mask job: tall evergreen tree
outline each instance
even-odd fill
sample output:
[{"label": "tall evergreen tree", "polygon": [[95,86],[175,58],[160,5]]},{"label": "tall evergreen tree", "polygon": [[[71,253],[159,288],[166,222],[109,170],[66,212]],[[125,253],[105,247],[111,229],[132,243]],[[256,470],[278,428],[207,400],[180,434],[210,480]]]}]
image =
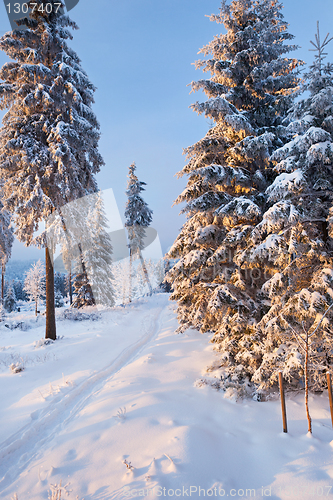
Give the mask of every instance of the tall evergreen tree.
[{"label": "tall evergreen tree", "polygon": [[85,266],[83,261],[81,262],[82,272],[76,274],[74,280],[73,284],[75,297],[74,298],[71,307],[78,309],[87,306],[92,306],[96,305],[96,302],[94,296],[87,274]]},{"label": "tall evergreen tree", "polygon": [[85,305],[95,305],[92,289],[88,279],[84,254],[83,245],[90,247],[91,243],[91,236],[88,224],[90,215],[89,210],[89,205],[91,197],[97,196],[97,193],[77,199],[63,206],[49,217],[47,221],[48,225],[47,238],[48,246],[52,246],[55,241],[61,246],[61,254],[63,263],[70,276],[70,281],[72,281],[72,271],[74,274],[74,279],[73,284],[76,295],[76,300],[71,302],[71,306],[76,307],[82,307]]},{"label": "tall evergreen tree", "polygon": [[130,265],[129,258],[119,260],[119,261],[113,264],[112,269],[115,285],[116,299],[116,303],[124,305],[128,301],[130,296],[133,298],[136,294],[136,276],[134,273],[135,269],[131,268]]},{"label": "tall evergreen tree", "polygon": [[[145,190],[146,183],[138,180],[138,178],[135,173],[136,169],[135,162],[129,168],[129,176],[128,186],[126,192],[128,199],[125,212],[125,227],[127,227],[129,244],[130,260],[130,279],[131,281],[132,265],[133,260],[137,255],[140,260],[143,273],[151,295],[152,289],[147,270],[142,254],[142,250],[144,249],[144,241],[146,234],[145,229],[151,224],[152,218],[152,211],[142,197],[141,192]],[[131,300],[131,285],[130,287],[130,302]]]},{"label": "tall evergreen tree", "polygon": [[67,40],[72,38],[69,28],[77,29],[77,25],[56,7],[62,2],[49,0],[52,10],[39,8],[43,4],[42,0],[27,3],[31,7],[37,3],[28,18],[20,20],[19,24],[27,29],[6,33],[0,40],[0,48],[13,60],[4,65],[0,72],[0,108],[8,110],[3,120],[3,126],[0,130],[0,165],[3,182],[3,201],[5,208],[13,214],[16,226],[15,232],[19,240],[27,245],[36,244],[46,248],[46,338],[56,339],[54,301],[54,280],[51,249],[46,245],[45,233],[35,236],[40,223],[68,202],[96,191],[97,187],[94,174],[98,172],[103,161],[98,151],[99,125],[91,107],[95,89],[81,66],[79,56],[67,45]]},{"label": "tall evergreen tree", "polygon": [[59,272],[58,271],[55,275],[54,282],[55,280],[55,291],[59,291],[62,297],[65,297],[66,295],[66,290],[65,292],[66,285],[65,281],[66,279],[65,275]]},{"label": "tall evergreen tree", "polygon": [[[108,233],[108,224],[103,201],[102,194],[99,192],[89,197],[87,224],[87,230],[84,235],[83,258],[86,267],[87,275],[93,291],[95,302],[109,307],[113,307],[115,303],[115,294],[113,286],[113,275],[111,270],[113,249],[111,239]],[[90,237],[86,238],[89,233]]]},{"label": "tall evergreen tree", "polygon": [[[311,389],[322,390],[326,385],[326,371],[332,367],[333,332],[331,326],[333,318],[332,310],[328,311],[333,299],[333,64],[324,64],[325,55],[324,50],[329,41],[329,34],[321,43],[318,26],[316,41],[312,42],[317,52],[314,62],[305,76],[304,90],[309,95],[294,104],[288,116],[291,140],[272,154],[275,179],[266,190],[268,205],[262,221],[253,233],[249,257],[253,261],[264,261],[269,270],[268,278],[262,289],[263,299],[272,306],[257,326],[257,334],[261,340],[258,369],[253,373],[253,379],[260,387],[265,388],[277,383],[278,371],[282,371],[289,382],[296,385],[304,379],[305,352],[298,338],[317,331],[311,342],[310,357]],[[329,312],[321,323],[325,310]]]},{"label": "tall evergreen tree", "polygon": [[17,300],[25,301],[29,300],[28,299],[27,295],[24,289],[24,283],[19,279],[18,281],[17,278],[14,282],[14,289],[15,295]]},{"label": "tall evergreen tree", "polygon": [[233,347],[251,330],[253,323],[263,315],[266,307],[257,295],[264,278],[253,273],[250,266],[240,260],[250,234],[260,221],[265,210],[265,190],[270,181],[269,160],[271,153],[285,142],[286,131],[281,121],[291,104],[293,95],[298,90],[297,60],[285,56],[297,47],[286,43],[294,37],[289,34],[281,12],[282,4],[276,0],[234,0],[229,4],[223,0],[219,14],[211,16],[210,20],[223,24],[227,32],[218,36],[200,51],[207,58],[196,62],[196,67],[210,73],[210,78],[192,83],[192,90],[203,90],[208,98],[206,102],[193,104],[193,110],[213,120],[214,124],[203,139],[185,150],[188,162],[178,176],[188,176],[187,186],[175,203],[186,203],[182,211],[187,215],[187,220],[167,257],[178,260],[166,276],[174,290],[170,298],[178,302],[179,332],[191,327],[214,332],[216,345],[226,338]]},{"label": "tall evergreen tree", "polygon": [[49,226],[48,239],[58,241],[62,249],[62,258],[65,266],[70,273],[72,268],[76,276],[74,284],[76,297],[72,307],[81,307],[85,305],[103,304],[111,308],[114,304],[114,292],[112,282],[113,278],[111,270],[113,248],[108,231],[108,224],[101,191],[82,198],[78,199],[62,207],[60,212],[49,219]]}]

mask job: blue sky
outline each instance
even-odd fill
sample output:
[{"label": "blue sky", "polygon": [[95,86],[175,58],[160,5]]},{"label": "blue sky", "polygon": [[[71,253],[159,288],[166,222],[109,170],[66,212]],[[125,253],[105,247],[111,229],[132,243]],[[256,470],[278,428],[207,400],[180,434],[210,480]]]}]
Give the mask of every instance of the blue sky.
[{"label": "blue sky", "polygon": [[[153,227],[158,231],[164,252],[170,247],[185,219],[178,216],[180,207],[171,208],[173,201],[186,185],[186,179],[178,179],[174,176],[185,165],[185,158],[182,154],[183,149],[199,140],[208,131],[208,121],[189,110],[189,105],[199,99],[187,86],[191,81],[202,78],[202,73],[194,69],[193,62],[199,58],[197,51],[223,29],[221,25],[210,22],[206,15],[217,13],[220,6],[219,0],[97,0],[93,3],[89,0],[80,0],[79,4],[70,12],[70,16],[79,26],[81,30],[76,31],[71,45],[77,52],[82,61],[82,65],[97,88],[94,109],[101,125],[100,150],[106,164],[98,176],[100,189],[113,188],[120,213],[123,214],[126,201],[125,193],[128,167],[135,160],[139,178],[147,183],[145,199],[154,212]],[[313,55],[308,49],[316,31],[316,21],[319,20],[323,37],[330,30],[333,36],[333,0],[285,0],[283,13],[295,38],[294,42],[302,47],[293,56],[311,63]],[[39,255],[37,251],[15,244],[13,259],[29,259]],[[0,35],[11,29],[3,3],[1,8]],[[328,48],[329,58],[333,62],[333,41]],[[4,54],[0,52],[0,66],[6,61]]]}]

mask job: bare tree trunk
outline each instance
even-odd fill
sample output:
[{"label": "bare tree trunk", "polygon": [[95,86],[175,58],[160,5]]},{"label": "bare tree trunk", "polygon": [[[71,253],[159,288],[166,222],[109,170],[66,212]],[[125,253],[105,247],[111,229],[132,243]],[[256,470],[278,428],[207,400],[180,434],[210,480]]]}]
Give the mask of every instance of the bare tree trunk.
[{"label": "bare tree trunk", "polygon": [[36,297],[35,302],[35,315],[37,318],[38,310],[38,300]]},{"label": "bare tree trunk", "polygon": [[285,396],[283,382],[283,377],[282,372],[279,372],[279,383],[281,402],[282,413],[283,423],[283,432],[286,433],[288,432],[287,427],[287,420],[286,409]]},{"label": "bare tree trunk", "polygon": [[123,279],[121,280],[122,286],[122,304],[125,304],[126,302],[127,289],[127,285],[126,281],[123,276]]},{"label": "bare tree trunk", "polygon": [[309,387],[308,365],[309,352],[308,331],[306,337],[306,345],[305,366],[305,401],[306,411],[308,423],[308,432],[312,433],[312,423],[310,414],[309,409],[308,399]]},{"label": "bare tree trunk", "polygon": [[130,250],[130,258],[129,275],[129,302],[133,301],[132,300],[132,271],[133,255],[131,247]]},{"label": "bare tree trunk", "polygon": [[68,281],[69,290],[70,306],[71,306],[73,301],[72,292],[72,278],[71,267],[71,263],[70,266]]},{"label": "bare tree trunk", "polygon": [[332,428],[333,426],[333,404],[332,385],[330,372],[327,372],[327,376],[328,392],[330,407],[331,418],[332,424]]},{"label": "bare tree trunk", "polygon": [[48,339],[56,340],[56,330],[55,313],[54,290],[54,273],[53,266],[49,250],[47,246],[45,247],[46,281],[46,329],[45,338]]},{"label": "bare tree trunk", "polygon": [[1,286],[1,301],[2,305],[4,301],[4,286],[5,270],[5,265],[6,264],[2,263],[2,269]]},{"label": "bare tree trunk", "polygon": [[139,250],[139,257],[141,262],[142,268],[146,282],[147,282],[149,290],[149,294],[152,295],[152,287],[149,278],[148,272],[143,258],[141,252],[141,250]]}]

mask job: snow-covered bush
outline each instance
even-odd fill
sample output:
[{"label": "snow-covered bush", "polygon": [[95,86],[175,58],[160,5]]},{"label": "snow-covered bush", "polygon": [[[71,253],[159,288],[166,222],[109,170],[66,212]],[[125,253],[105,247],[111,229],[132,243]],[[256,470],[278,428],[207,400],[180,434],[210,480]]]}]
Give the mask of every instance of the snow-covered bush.
[{"label": "snow-covered bush", "polygon": [[61,312],[61,314],[56,317],[60,320],[82,321],[86,321],[90,320],[93,321],[97,321],[100,319],[100,315],[98,313],[94,312],[83,312],[79,311],[76,309],[65,309],[65,310]]},{"label": "snow-covered bush", "polygon": [[13,374],[19,373],[23,371],[24,371],[24,365],[22,361],[14,363],[13,362],[10,366],[10,369]]},{"label": "snow-covered bush", "polygon": [[[11,330],[20,329],[18,330],[26,331],[32,327],[32,325],[28,321],[24,321],[14,320],[10,321],[6,320],[5,324],[3,325],[7,328]],[[37,325],[35,324],[33,326],[34,327]]]}]

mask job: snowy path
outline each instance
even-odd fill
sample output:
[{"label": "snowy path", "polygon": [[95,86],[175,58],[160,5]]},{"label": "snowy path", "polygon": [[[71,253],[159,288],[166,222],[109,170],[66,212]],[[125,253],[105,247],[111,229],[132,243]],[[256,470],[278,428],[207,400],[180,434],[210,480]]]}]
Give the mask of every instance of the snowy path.
[{"label": "snowy path", "polygon": [[[0,445],[1,470],[0,499],[10,500],[16,491],[20,500],[47,500],[50,484],[70,483],[68,500],[123,500],[127,498],[147,498],[151,500],[176,497],[198,499],[210,496],[214,498],[270,498],[274,500],[313,500],[333,497],[333,439],[327,395],[311,396],[310,404],[313,420],[313,436],[307,436],[307,426],[302,395],[287,399],[288,435],[282,433],[281,412],[279,400],[262,403],[251,401],[236,403],[224,398],[224,394],[207,387],[197,388],[195,382],[214,356],[208,337],[191,330],[180,336],[173,334],[178,323],[165,295],[159,295],[125,308],[106,313],[98,322],[59,324],[65,339],[41,350],[52,353],[43,363],[30,363],[22,374],[0,373],[1,391],[5,394],[7,384],[17,396],[6,394],[10,403],[0,416],[0,429],[13,428],[8,419],[18,418],[20,430]],[[36,354],[30,344],[23,350],[28,334],[36,337],[36,332],[11,333],[0,330],[1,343],[8,341],[5,353],[18,350],[30,359]],[[38,387],[45,396],[47,392],[46,373],[53,387],[60,383],[63,367],[75,386],[61,386],[57,394],[48,394],[45,401],[38,394]],[[122,407],[127,409],[123,419],[116,417]],[[126,469],[125,460],[134,466],[133,470]],[[206,493],[199,495],[199,487]]]},{"label": "snowy path", "polygon": [[92,396],[96,396],[106,383],[112,379],[113,375],[137,356],[145,345],[156,335],[159,326],[158,321],[162,308],[150,309],[141,320],[137,329],[139,339],[127,347],[105,367],[84,380],[67,394],[57,397],[45,408],[31,415],[32,421],[6,440],[0,447],[0,493],[15,481],[26,468],[30,462],[41,456],[51,440],[72,421],[75,417],[89,402]]}]

